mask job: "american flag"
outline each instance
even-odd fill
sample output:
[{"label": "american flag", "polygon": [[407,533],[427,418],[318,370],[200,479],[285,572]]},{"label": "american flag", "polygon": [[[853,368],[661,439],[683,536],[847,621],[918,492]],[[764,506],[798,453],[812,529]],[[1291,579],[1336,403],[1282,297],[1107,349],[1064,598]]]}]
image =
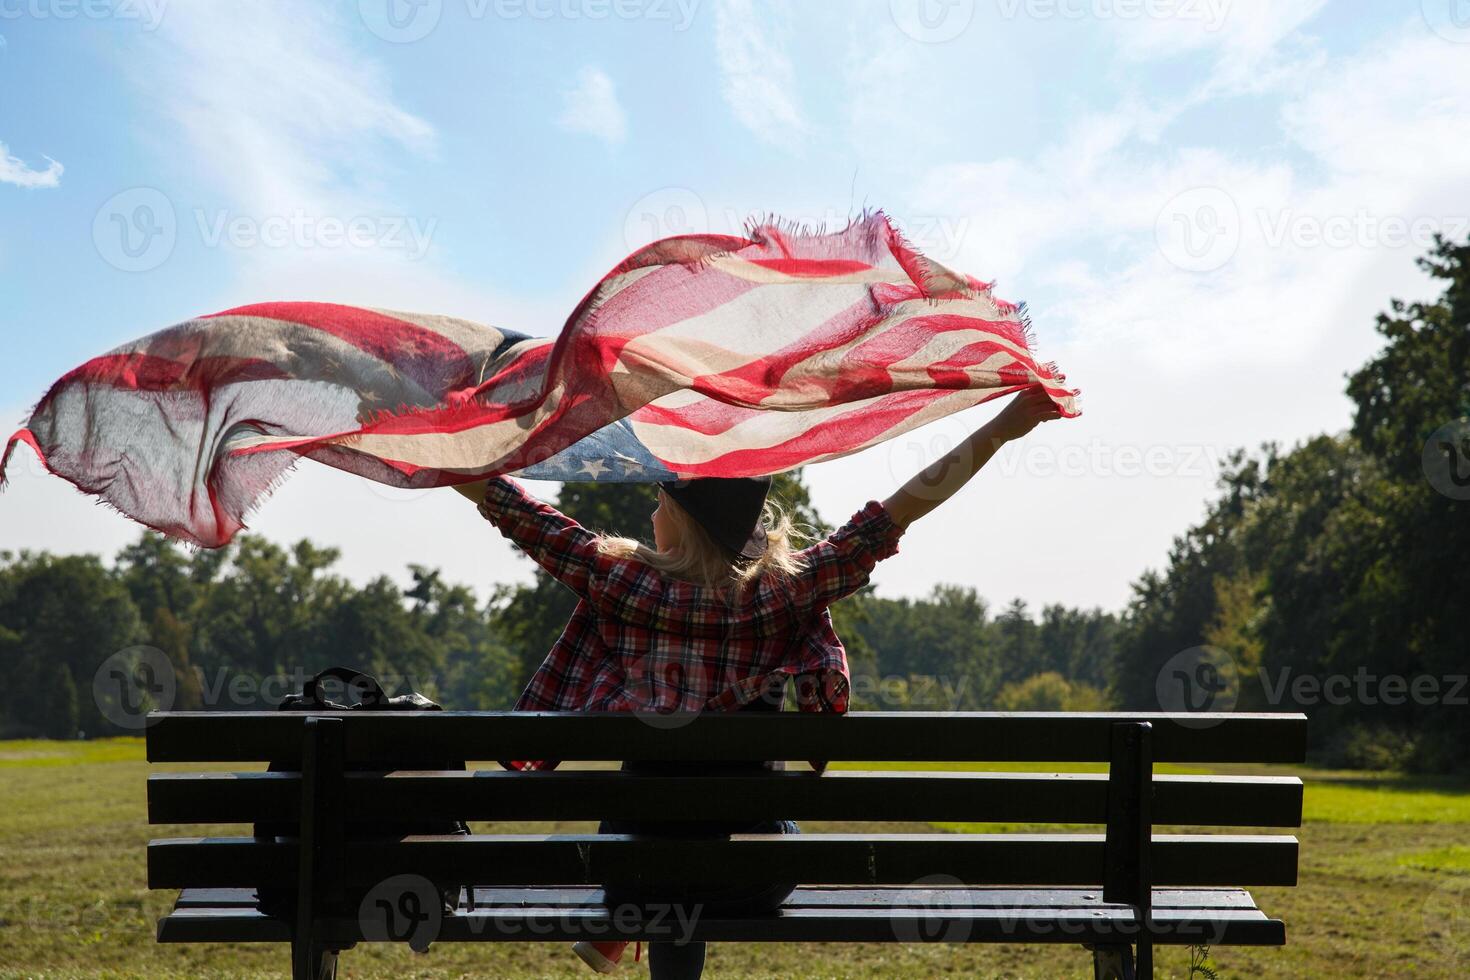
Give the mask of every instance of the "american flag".
[{"label": "american flag", "polygon": [[1037,362],[1025,309],[994,297],[990,284],[952,271],[912,249],[882,212],[869,212],[835,232],[806,231],[775,220],[752,222],[744,237],[707,234],[662,238],[625,258],[584,297],[555,337],[534,337],[453,318],[313,302],[261,303],[189,320],[89,360],[54,383],[0,456],[0,473],[18,443],[26,442],[52,471],[143,524],[205,547],[221,547],[243,527],[243,518],[303,456],[392,486],[422,489],[507,473],[531,479],[639,482],[691,477],[764,475],[849,454],[960,410],[1037,384],[1045,387],[1065,418],[1079,416],[1078,395],[1054,364]]}]

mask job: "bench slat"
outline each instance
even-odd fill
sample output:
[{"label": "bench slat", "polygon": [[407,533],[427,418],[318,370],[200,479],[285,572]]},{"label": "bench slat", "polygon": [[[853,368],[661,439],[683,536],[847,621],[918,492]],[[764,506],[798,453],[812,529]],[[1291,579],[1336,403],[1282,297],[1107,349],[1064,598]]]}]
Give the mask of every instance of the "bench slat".
[{"label": "bench slat", "polygon": [[[793,820],[861,820],[1095,824],[1106,823],[1107,778],[1106,774],[891,772],[783,772],[760,775],[660,776],[614,771],[562,771],[535,773],[486,770],[467,772],[349,773],[344,787],[348,820],[396,819],[409,811],[425,819],[540,820],[657,819],[676,812],[684,819],[759,820],[776,813]],[[1302,783],[1295,777],[1202,776],[1154,776],[1153,810],[1155,825],[1290,827],[1301,825]],[[293,821],[299,812],[300,777],[291,773],[152,774],[147,781],[151,823],[250,823],[258,821]]]},{"label": "bench slat", "polygon": [[[465,880],[529,885],[682,880],[693,867],[712,880],[740,882],[769,876],[771,867],[797,882],[833,884],[908,884],[932,875],[996,885],[1094,885],[1103,881],[1103,835],[1002,834],[804,835],[738,835],[726,840],[671,840],[609,835],[520,835],[453,837],[408,837],[401,840],[347,842],[345,857],[349,882],[370,885],[395,874],[419,874],[435,880]],[[1150,855],[1156,885],[1295,885],[1297,878],[1297,840],[1288,836],[1154,835]],[[295,872],[295,844],[250,838],[191,838],[152,841],[147,851],[150,888],[239,887],[287,884]]]},{"label": "bench slat", "polygon": [[267,916],[254,909],[231,907],[207,907],[178,908],[158,921],[156,936],[159,943],[232,942],[291,942],[292,925],[282,919]]},{"label": "bench slat", "polygon": [[[1161,762],[1302,762],[1306,754],[1306,715],[1299,714],[908,712],[855,712],[844,716],[787,712],[767,714],[707,713],[644,718],[633,712],[329,712],[346,720],[348,762],[407,768],[434,759],[677,760],[823,759],[831,761],[976,761],[1107,762],[1110,726],[1119,721],[1152,721],[1154,759]],[[149,762],[298,760],[305,713],[263,712],[151,712],[146,735]]]},{"label": "bench slat", "polygon": [[[670,917],[663,922],[637,923],[603,909],[502,908],[445,916],[429,934],[435,942],[478,941],[563,941],[617,938],[652,941],[680,938],[704,941],[774,942],[901,941],[988,942],[995,943],[1132,941],[1144,932],[1133,909],[1119,907],[1069,909],[1020,905],[1006,908],[785,908],[772,915],[724,919],[702,916],[680,922]],[[1157,944],[1283,945],[1284,925],[1254,909],[1158,909],[1146,934]],[[286,923],[237,908],[177,910],[159,922],[159,942],[269,942],[290,939]],[[361,942],[361,925],[350,919],[328,919],[321,925],[323,938]]]},{"label": "bench slat", "polygon": [[[1013,888],[945,888],[913,887],[891,888],[800,886],[785,903],[786,908],[869,907],[876,905],[894,907],[1087,908],[1104,905],[1100,889],[1064,888],[1033,889]],[[514,888],[474,886],[475,907],[594,907],[604,905],[604,890],[593,887],[543,888]],[[1160,889],[1153,889],[1153,908],[1256,910],[1256,904],[1248,890],[1238,888]],[[258,903],[255,888],[183,888],[175,904],[175,909],[253,907]],[[461,900],[461,912],[467,908]]]}]

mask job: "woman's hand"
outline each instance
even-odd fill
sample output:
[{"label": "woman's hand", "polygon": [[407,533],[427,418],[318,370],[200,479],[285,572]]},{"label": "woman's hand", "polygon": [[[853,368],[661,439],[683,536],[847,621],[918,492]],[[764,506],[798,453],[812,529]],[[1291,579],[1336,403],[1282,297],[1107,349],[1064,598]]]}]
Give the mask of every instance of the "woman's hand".
[{"label": "woman's hand", "polygon": [[1008,442],[1026,436],[1039,422],[1061,418],[1059,409],[1039,384],[1019,392],[992,421],[992,434]]},{"label": "woman's hand", "polygon": [[454,485],[455,490],[478,505],[484,501],[488,486],[489,479]]}]

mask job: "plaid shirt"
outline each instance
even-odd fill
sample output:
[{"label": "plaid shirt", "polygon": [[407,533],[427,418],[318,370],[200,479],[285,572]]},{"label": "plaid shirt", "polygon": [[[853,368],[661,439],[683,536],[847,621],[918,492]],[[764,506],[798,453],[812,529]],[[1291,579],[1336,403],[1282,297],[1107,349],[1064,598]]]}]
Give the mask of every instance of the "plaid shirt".
[{"label": "plaid shirt", "polygon": [[[833,628],[828,606],[864,586],[877,562],[896,553],[902,530],[878,501],[870,500],[841,529],[798,553],[804,570],[789,582],[763,578],[730,605],[705,587],[666,577],[642,561],[599,554],[596,534],[530,494],[512,477],[491,480],[479,512],[546,571],[580,597],[567,626],[513,708],[530,711],[634,710],[660,712],[734,709],[777,689],[794,676],[798,707],[805,711],[846,712],[850,681],[846,653]],[[555,761],[504,763],[512,769],[555,768]]]}]

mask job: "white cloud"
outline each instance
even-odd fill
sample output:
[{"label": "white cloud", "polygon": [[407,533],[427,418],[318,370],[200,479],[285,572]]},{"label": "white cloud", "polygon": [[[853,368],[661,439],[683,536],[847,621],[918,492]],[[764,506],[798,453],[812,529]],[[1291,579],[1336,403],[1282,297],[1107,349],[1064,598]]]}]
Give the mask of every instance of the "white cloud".
[{"label": "white cloud", "polygon": [[589,134],[611,144],[622,143],[626,137],[627,129],[626,116],[617,96],[613,82],[606,73],[593,66],[586,66],[577,74],[575,82],[562,94],[562,111],[557,121],[564,130]]},{"label": "white cloud", "polygon": [[[196,182],[178,194],[168,181],[159,186],[175,200],[180,236],[216,249],[216,261],[235,276],[217,308],[279,298],[303,298],[465,316],[535,333],[558,322],[527,302],[512,306],[477,284],[468,284],[443,271],[436,234],[441,216],[416,208],[401,177],[436,152],[436,128],[399,102],[385,66],[350,42],[350,32],[326,7],[265,2],[246,7],[193,0],[174,0],[162,24],[133,63],[147,68],[137,82],[150,93],[162,93],[163,118],[152,130],[164,173],[192,174]],[[532,323],[514,319],[516,308],[535,312]]]},{"label": "white cloud", "polygon": [[716,7],[716,53],[722,76],[722,93],[737,120],[761,139],[776,144],[800,138],[806,127],[795,98],[795,72],[785,43],[789,30],[779,8],[763,7],[757,12],[750,0],[721,0]]},{"label": "white cloud", "polygon": [[48,165],[44,170],[31,169],[23,160],[11,155],[5,143],[0,141],[0,183],[6,183],[25,188],[56,188],[65,169],[61,163],[49,157],[45,157]]},{"label": "white cloud", "polygon": [[1282,67],[1283,51],[1310,47],[1309,41],[1299,31],[1326,6],[1326,0],[1202,0],[1162,4],[1160,15],[1113,21],[1118,49],[1123,56],[1141,61],[1213,54],[1212,78],[1208,88],[1214,91],[1258,88],[1273,81],[1272,75]]},{"label": "white cloud", "polygon": [[[945,131],[925,115],[914,111],[913,95],[905,83],[923,72],[925,48],[881,20],[854,17],[847,24],[849,36],[843,60],[843,85],[848,139],[867,156],[877,156],[899,162],[912,159]],[[887,139],[873,140],[873,133],[886,133]]]},{"label": "white cloud", "polygon": [[[1470,208],[1455,192],[1470,174],[1470,149],[1449,135],[1470,129],[1470,58],[1426,31],[1411,31],[1364,54],[1335,61],[1286,90],[1281,117],[1285,137],[1315,158],[1310,168],[1297,166],[1281,153],[1233,153],[1208,145],[1170,147],[1148,141],[1132,109],[1084,119],[1051,149],[1027,159],[1006,158],[933,167],[918,183],[914,201],[920,211],[961,213],[975,233],[968,237],[955,264],[1005,282],[1023,272],[1032,290],[1064,268],[1069,278],[1055,282],[1065,301],[1049,315],[1061,314],[1089,338],[1114,342],[1154,338],[1147,348],[1176,367],[1286,356],[1346,327],[1316,300],[1325,295],[1347,295],[1364,269],[1400,265],[1424,250],[1424,235],[1402,243],[1399,226],[1459,228]],[[1174,266],[1154,235],[1163,208],[1181,192],[1221,188],[1238,216],[1238,247],[1218,270],[1192,271]],[[1086,253],[1093,277],[1078,277],[1078,252]],[[1275,29],[1249,37],[1279,36]],[[1264,41],[1245,46],[1258,53]]]},{"label": "white cloud", "polygon": [[436,144],[433,126],[397,103],[383,67],[344,41],[345,33],[326,10],[308,5],[265,3],[244,6],[193,1],[173,3],[155,36],[166,46],[161,51],[151,36],[139,42],[151,45],[138,83],[163,102],[187,142],[190,158],[236,207],[271,215],[307,206],[334,214],[379,192],[392,149],[429,154]]},{"label": "white cloud", "polygon": [[1397,39],[1325,68],[1306,81],[1301,95],[1286,105],[1282,121],[1294,140],[1337,172],[1374,176],[1385,187],[1400,179],[1418,182],[1439,175],[1457,178],[1462,190],[1470,176],[1470,112],[1470,50],[1416,28]]}]

